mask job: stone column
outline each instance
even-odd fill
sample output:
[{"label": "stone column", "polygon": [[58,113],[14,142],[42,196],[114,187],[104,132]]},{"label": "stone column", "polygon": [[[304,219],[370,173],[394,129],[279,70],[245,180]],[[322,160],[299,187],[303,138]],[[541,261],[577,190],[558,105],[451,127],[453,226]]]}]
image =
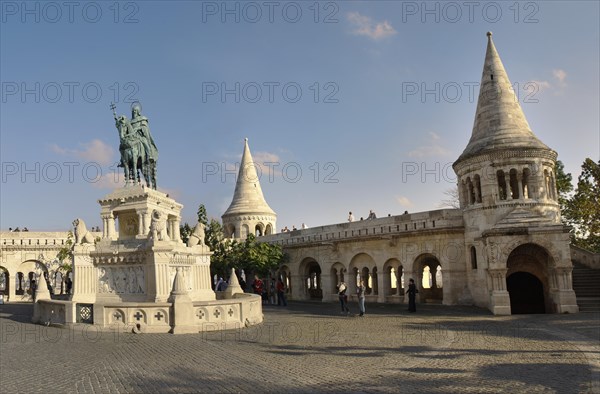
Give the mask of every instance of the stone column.
[{"label": "stone column", "polygon": [[107,216],[108,227],[107,225],[107,237],[112,240],[116,240],[117,239],[115,227],[115,218],[111,211],[111,213]]},{"label": "stone column", "polygon": [[490,310],[496,315],[511,315],[510,299],[508,291],[506,289],[506,278],[507,268],[491,268],[487,269],[492,281],[492,292],[490,302]]},{"label": "stone column", "polygon": [[174,224],[174,228],[172,240],[182,243],[180,232],[180,225],[181,219],[178,217],[177,217],[173,220]]},{"label": "stone column", "polygon": [[[386,301],[386,290],[387,290],[384,283],[384,277],[386,274],[384,273],[382,268],[378,267],[377,268],[377,282],[376,286],[377,292],[377,302],[380,303],[385,303]],[[389,278],[389,274],[387,274],[388,276]],[[375,287],[375,282],[374,285]]]},{"label": "stone column", "polygon": [[143,212],[138,210],[136,213],[137,213],[138,219],[138,226],[137,235],[140,236],[144,235],[144,214]]},{"label": "stone column", "polygon": [[303,275],[291,274],[290,272],[290,276],[291,290],[290,294],[292,299],[299,300],[307,299],[307,295],[305,293],[305,282],[304,284],[305,279]]},{"label": "stone column", "polygon": [[108,220],[107,216],[102,216],[103,231],[102,238],[108,238]]},{"label": "stone column", "polygon": [[[334,301],[336,296],[335,291],[330,288],[331,278],[330,269],[327,274],[323,269],[320,278],[321,282],[320,284],[323,297],[322,296],[322,301]],[[331,264],[323,264],[323,266],[328,266]]]},{"label": "stone column", "polygon": [[95,302],[97,290],[98,275],[96,267],[93,264],[89,253],[96,248],[92,245],[76,245],[73,250],[73,276],[72,301],[83,303],[91,303]]},{"label": "stone column", "polygon": [[524,193],[522,179],[522,173],[518,171],[517,176],[518,189],[519,195],[519,199],[524,199]]},{"label": "stone column", "polygon": [[556,278],[558,288],[550,290],[549,295],[552,301],[553,308],[553,312],[560,313],[577,313],[579,310],[576,299],[576,295],[572,288],[572,267],[556,267],[553,274]]},{"label": "stone column", "polygon": [[9,274],[8,280],[10,281],[5,285],[8,286],[8,300],[4,300],[7,301],[13,301],[13,303],[16,299],[16,288],[17,288],[16,284],[17,280],[17,276],[15,275],[11,275]]}]

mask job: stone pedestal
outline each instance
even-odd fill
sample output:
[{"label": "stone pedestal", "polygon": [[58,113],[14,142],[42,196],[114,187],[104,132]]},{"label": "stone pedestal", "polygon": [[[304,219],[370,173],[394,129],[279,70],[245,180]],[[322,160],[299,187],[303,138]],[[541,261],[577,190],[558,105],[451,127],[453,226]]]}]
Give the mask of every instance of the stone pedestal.
[{"label": "stone pedestal", "polygon": [[511,315],[510,297],[508,291],[504,290],[497,290],[492,292],[490,310],[496,315]]},{"label": "stone pedestal", "polygon": [[579,312],[579,308],[577,304],[575,292],[572,290],[551,290],[549,294],[554,308],[554,312],[559,313],[575,313]]}]

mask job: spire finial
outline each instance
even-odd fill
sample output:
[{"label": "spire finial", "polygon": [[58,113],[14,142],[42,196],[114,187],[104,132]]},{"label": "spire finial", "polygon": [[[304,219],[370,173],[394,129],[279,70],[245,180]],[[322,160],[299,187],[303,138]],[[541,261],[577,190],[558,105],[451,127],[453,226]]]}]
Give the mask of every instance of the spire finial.
[{"label": "spire finial", "polygon": [[486,33],[487,37],[491,39],[491,38],[493,34],[491,31],[489,31]]},{"label": "spire finial", "polygon": [[248,138],[247,137],[245,138],[244,139],[246,143],[248,142]]}]

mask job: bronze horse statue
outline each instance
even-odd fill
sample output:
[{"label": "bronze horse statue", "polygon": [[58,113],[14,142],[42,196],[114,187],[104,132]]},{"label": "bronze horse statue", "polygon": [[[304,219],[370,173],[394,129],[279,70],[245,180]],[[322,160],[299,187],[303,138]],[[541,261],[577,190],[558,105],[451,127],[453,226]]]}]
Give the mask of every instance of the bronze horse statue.
[{"label": "bronze horse statue", "polygon": [[151,152],[147,152],[145,141],[143,140],[144,136],[133,129],[130,121],[124,116],[119,116],[116,120],[120,138],[120,143],[119,150],[121,154],[121,161],[119,166],[124,168],[124,172],[126,185],[141,183],[140,172],[143,176],[147,186],[156,190],[156,161]]}]

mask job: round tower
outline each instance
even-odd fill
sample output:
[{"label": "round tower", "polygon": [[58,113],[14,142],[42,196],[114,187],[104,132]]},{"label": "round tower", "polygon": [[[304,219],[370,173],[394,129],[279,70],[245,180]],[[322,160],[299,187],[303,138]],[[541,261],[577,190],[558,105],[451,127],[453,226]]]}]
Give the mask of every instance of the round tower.
[{"label": "round tower", "polygon": [[[556,152],[540,141],[533,133],[525,117],[504,67],[492,40],[492,32],[487,32],[488,41],[472,135],[466,148],[452,166],[457,176],[460,204],[464,216],[467,274],[473,299],[482,306],[488,306],[496,314],[509,314],[522,307],[521,297],[536,297],[541,300],[535,311],[550,312],[576,311],[577,307],[571,287],[569,240],[566,227],[561,224],[555,177]],[[535,296],[527,292],[533,287],[542,289]],[[511,289],[511,282],[519,283],[516,288]]]},{"label": "round tower", "polygon": [[230,238],[246,239],[249,234],[254,234],[257,236],[267,235],[275,233],[276,225],[276,214],[268,205],[263,195],[255,165],[248,144],[248,139],[245,137],[245,144],[235,189],[233,199],[229,207],[222,216],[224,236]]}]

